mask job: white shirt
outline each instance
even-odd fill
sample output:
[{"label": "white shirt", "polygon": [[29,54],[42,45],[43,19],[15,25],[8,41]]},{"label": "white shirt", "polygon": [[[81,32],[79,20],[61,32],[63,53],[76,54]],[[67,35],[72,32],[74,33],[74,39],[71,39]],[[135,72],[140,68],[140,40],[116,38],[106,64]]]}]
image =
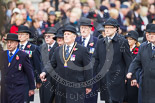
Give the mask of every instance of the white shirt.
[{"label": "white shirt", "polygon": [[[86,45],[84,45],[86,48],[90,39],[90,34],[89,36],[85,38],[85,43],[84,44]],[[82,36],[82,40],[83,42],[83,38]]]},{"label": "white shirt", "polygon": [[106,38],[108,38],[108,42],[109,42],[113,39],[116,34],[112,35],[114,36],[108,37]]},{"label": "white shirt", "polygon": [[24,44],[21,44],[20,42],[20,46],[23,45],[23,48],[22,46],[23,50],[24,50],[28,42],[27,40]]},{"label": "white shirt", "polygon": [[10,54],[11,53],[14,55],[15,51],[16,53],[17,47],[15,50],[11,52],[9,51],[9,56]]},{"label": "white shirt", "polygon": [[135,15],[138,19],[138,15],[139,16],[137,12],[134,12]]},{"label": "white shirt", "polygon": [[54,46],[55,42],[55,41],[51,44],[53,45],[49,45],[48,43],[48,49],[51,49],[49,47],[53,48],[52,47]]},{"label": "white shirt", "polygon": [[151,45],[152,43],[152,51],[154,46],[155,48],[155,46],[152,42]]},{"label": "white shirt", "polygon": [[137,45],[134,44],[130,50],[132,53],[132,49]]},{"label": "white shirt", "polygon": [[74,45],[74,43],[70,44],[72,45],[67,45],[66,43],[65,50],[67,50],[67,46],[69,46],[69,54]]}]

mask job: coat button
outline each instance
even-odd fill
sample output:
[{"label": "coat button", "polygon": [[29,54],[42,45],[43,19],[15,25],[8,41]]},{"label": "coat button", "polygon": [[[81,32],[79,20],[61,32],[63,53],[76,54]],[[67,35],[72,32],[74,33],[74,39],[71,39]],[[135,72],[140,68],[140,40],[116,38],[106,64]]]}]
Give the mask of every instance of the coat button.
[{"label": "coat button", "polygon": [[13,77],[14,77],[14,75],[10,75]]}]

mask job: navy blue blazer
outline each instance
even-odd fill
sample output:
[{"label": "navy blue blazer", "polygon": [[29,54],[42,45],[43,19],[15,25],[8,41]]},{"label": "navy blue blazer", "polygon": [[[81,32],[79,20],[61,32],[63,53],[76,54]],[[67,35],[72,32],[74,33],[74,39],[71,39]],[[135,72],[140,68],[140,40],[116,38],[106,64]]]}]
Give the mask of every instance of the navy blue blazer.
[{"label": "navy blue blazer", "polygon": [[[97,37],[95,37],[91,35],[90,34],[90,39],[87,45],[88,51],[91,56],[92,56],[92,55],[94,52],[97,41],[98,40]],[[78,37],[77,36],[76,41],[77,43],[82,45],[83,41],[82,40],[82,36]]]},{"label": "navy blue blazer", "polygon": [[[32,64],[33,69],[36,80],[37,83],[41,83],[41,81],[39,77],[41,72],[41,61],[40,54],[41,56],[40,52],[39,47],[35,45],[30,43],[31,42],[28,42],[25,47],[24,50],[27,50],[25,52],[29,54],[31,64]],[[31,52],[28,52],[29,51]]]},{"label": "navy blue blazer", "polygon": [[[2,74],[2,103],[9,103],[14,101],[15,102],[19,102],[24,101],[23,99],[25,92],[25,83],[26,85],[27,81],[25,81],[26,76],[28,78],[29,90],[34,90],[35,88],[34,76],[32,66],[29,59],[28,54],[25,53],[21,51],[18,51],[16,55],[14,57],[11,62],[11,64],[8,68],[8,62],[7,56],[8,58],[7,53],[8,52],[4,51],[1,59],[1,67],[0,67]],[[18,60],[17,58],[17,54],[19,58]],[[17,95],[22,95],[20,96],[15,96]]]}]

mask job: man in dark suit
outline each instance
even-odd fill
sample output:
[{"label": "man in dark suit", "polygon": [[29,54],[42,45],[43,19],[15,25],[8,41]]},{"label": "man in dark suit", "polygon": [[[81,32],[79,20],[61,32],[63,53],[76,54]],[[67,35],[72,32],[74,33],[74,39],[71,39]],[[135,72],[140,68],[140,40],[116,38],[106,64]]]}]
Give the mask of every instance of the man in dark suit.
[{"label": "man in dark suit", "polygon": [[[56,41],[52,39],[55,37],[56,32],[55,28],[51,27],[49,27],[45,29],[45,34],[44,32],[43,36],[44,34],[45,44],[43,44],[40,46],[41,58],[42,64],[44,69],[46,65],[52,66],[51,65],[49,62],[51,59],[53,54],[56,47],[58,47],[58,45]],[[46,78],[47,78],[46,82],[43,82],[41,87],[40,90],[40,97],[41,103],[53,103],[54,93],[55,92],[50,91],[51,87],[54,86],[53,82],[54,83],[50,75],[50,74],[47,73]]]},{"label": "man in dark suit", "polygon": [[[140,46],[139,52],[138,53],[134,60],[132,62],[129,68],[127,76],[128,79],[131,79],[133,73],[135,73],[137,71],[138,67],[142,67],[143,72],[142,85],[142,103],[153,103],[155,100],[154,95],[155,97],[155,91],[154,93],[155,89],[154,87],[155,81],[154,83],[155,75],[155,31],[154,27],[155,29],[155,24],[154,24],[151,26],[149,38],[150,39],[150,43],[146,43]],[[136,81],[134,85],[137,85]],[[147,55],[149,56],[146,56]]]},{"label": "man in dark suit", "polygon": [[35,84],[34,81],[34,76],[32,66],[29,59],[28,54],[25,53],[21,51],[17,48],[19,42],[18,37],[18,35],[9,33],[11,34],[8,34],[6,39],[5,39],[7,42],[7,46],[8,50],[1,53],[3,54],[1,55],[3,60],[1,60],[0,68],[2,73],[2,96],[1,103],[24,103],[24,97],[26,88],[25,83],[26,85],[27,81],[25,81],[25,77],[29,78],[28,79],[29,92],[28,93],[29,96],[34,95]]},{"label": "man in dark suit", "polygon": [[[88,50],[90,54],[91,57],[94,52],[96,43],[97,43],[97,37],[94,37],[91,33],[92,24],[91,26],[91,20],[87,18],[81,18],[80,24],[80,28],[81,36],[76,38],[77,43],[83,45],[81,46],[87,47]],[[92,93],[95,93],[96,95],[94,96],[87,95],[85,101],[85,103],[97,103],[97,94],[96,89],[96,85],[94,85],[93,88]],[[93,74],[94,76],[97,74]]]},{"label": "man in dark suit", "polygon": [[[41,63],[40,54],[39,47],[33,44],[32,44],[28,41],[31,34],[31,32],[30,32],[28,27],[23,25],[21,25],[20,27],[19,25],[18,33],[18,37],[20,41],[19,46],[18,46],[20,50],[21,50],[26,53],[30,55],[29,56],[33,69],[34,74],[36,81],[36,88],[38,88],[39,89],[41,85],[41,81],[39,77],[39,76],[41,72]],[[28,95],[26,95],[26,100],[27,102],[35,100],[34,99],[34,98],[32,95],[29,99]],[[28,85],[27,86],[28,88]]]},{"label": "man in dark suit", "polygon": [[76,42],[79,44],[80,44],[85,47],[87,47],[90,54],[91,56],[94,52],[95,47],[97,40],[97,38],[92,35],[91,34],[91,29],[92,27],[91,20],[87,18],[82,18],[80,22],[80,30],[81,36],[76,38]]},{"label": "man in dark suit", "polygon": [[[63,33],[64,31],[64,39],[65,45],[59,47],[55,49],[55,51],[53,55],[51,63],[53,68],[46,68],[46,72],[47,71],[54,75],[53,76],[57,83],[56,86],[56,98],[55,102],[58,103],[84,103],[85,97],[85,95],[91,92],[91,88],[92,88],[91,84],[89,85],[88,86],[86,81],[87,81],[91,79],[93,74],[92,75],[92,70],[90,62],[90,56],[86,48],[76,43],[75,40],[76,36],[77,36],[75,27],[71,26],[72,25],[68,25],[64,28]],[[44,71],[40,76],[40,77],[44,82],[46,73]],[[79,84],[79,83],[83,83],[83,86]]]},{"label": "man in dark suit", "polygon": [[120,37],[117,33],[118,29],[118,25],[117,20],[110,18],[105,22],[105,23],[104,27],[106,36],[108,37],[100,39],[99,39],[96,45],[96,46],[93,58],[94,57],[95,58],[94,69],[101,72],[105,73],[105,76],[101,79],[100,83],[101,95],[101,99],[106,101],[106,103],[122,103],[124,97],[125,85],[125,74],[127,71],[128,66],[129,66],[132,59],[129,47],[128,42],[126,39],[121,36]]}]

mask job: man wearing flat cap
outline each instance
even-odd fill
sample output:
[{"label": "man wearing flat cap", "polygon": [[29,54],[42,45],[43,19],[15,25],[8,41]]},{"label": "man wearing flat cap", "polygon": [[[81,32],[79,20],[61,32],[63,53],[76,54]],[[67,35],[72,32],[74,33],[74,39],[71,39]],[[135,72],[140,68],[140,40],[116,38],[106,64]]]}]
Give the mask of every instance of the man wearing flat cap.
[{"label": "man wearing flat cap", "polygon": [[107,72],[101,80],[100,83],[101,95],[101,99],[106,101],[106,103],[121,103],[123,102],[125,87],[125,77],[127,70],[128,66],[129,66],[132,59],[130,51],[128,42],[125,38],[121,36],[117,33],[118,29],[118,24],[116,19],[109,18],[105,23],[104,26],[106,37],[106,38],[99,39],[96,45],[95,51],[93,56],[95,60],[94,68],[93,69],[98,71],[102,71]]},{"label": "man wearing flat cap", "polygon": [[[142,87],[142,103],[153,103],[155,100],[154,95],[155,97],[155,87],[154,89],[155,85],[155,80],[154,82],[155,76],[155,24],[153,24],[150,29],[149,37],[150,39],[150,43],[146,43],[140,46],[139,52],[138,53],[134,60],[132,62],[129,68],[127,76],[128,79],[131,79],[133,73],[135,73],[137,71],[138,67],[142,67],[140,68],[143,69]],[[147,55],[149,56],[146,56]]]},{"label": "man wearing flat cap", "polygon": [[[88,83],[86,81],[90,80],[92,77],[92,70],[90,62],[90,56],[86,48],[80,45],[75,42],[75,39],[77,35],[75,27],[74,27],[70,25],[66,25],[63,31],[64,33],[64,40],[65,44],[55,49],[51,62],[53,69],[52,71],[52,68],[45,68],[47,69],[45,70],[55,75],[51,77],[59,77],[57,78],[53,78],[56,79],[56,94],[55,102],[58,103],[84,103],[85,97],[85,95],[91,92],[91,88],[92,88],[91,84],[88,85]],[[45,74],[45,72],[40,75],[40,76],[43,82],[45,79],[46,72]]]},{"label": "man wearing flat cap", "polygon": [[[17,33],[19,34],[17,34],[20,41],[19,46],[18,44],[19,49],[28,54],[32,65],[34,74],[36,81],[36,88],[38,88],[39,89],[41,85],[41,81],[39,77],[39,76],[41,72],[41,65],[40,54],[39,47],[33,44],[32,44],[28,41],[31,34],[31,32],[30,32],[28,27],[23,25],[21,25],[21,27],[20,25]],[[25,101],[30,102],[28,101],[33,101],[34,99],[34,97],[33,96],[29,97],[28,98],[28,93],[25,97]],[[27,86],[28,88],[28,85]]]},{"label": "man wearing flat cap", "polygon": [[[56,29],[53,27],[49,27],[45,29],[45,33],[42,35],[44,35],[45,43],[40,46],[41,57],[42,65],[43,67],[41,68],[45,68],[45,66],[49,66],[49,68],[51,68],[51,64],[50,61],[53,55],[55,48],[59,46],[58,45],[57,42],[52,38],[54,38],[56,33]],[[54,83],[50,75],[50,74],[47,73],[46,78],[47,78],[46,82],[43,82],[41,87],[40,90],[40,99],[41,101],[39,102],[44,103],[53,103],[54,93],[55,92],[50,91],[52,86],[54,86]]]},{"label": "man wearing flat cap", "polygon": [[[1,81],[2,87],[2,94],[1,103],[24,103],[24,98],[26,90],[26,84],[28,84],[29,90],[28,94],[29,96],[34,95],[35,84],[34,79],[33,69],[31,64],[30,61],[28,54],[27,54],[23,52],[17,48],[18,44],[21,41],[18,39],[18,35],[10,33],[6,36],[8,37],[5,39],[7,42],[7,51],[2,52],[1,59],[3,58],[3,60],[1,60],[0,68],[2,73],[2,83]],[[25,76],[26,77],[28,81],[25,80]]]}]

